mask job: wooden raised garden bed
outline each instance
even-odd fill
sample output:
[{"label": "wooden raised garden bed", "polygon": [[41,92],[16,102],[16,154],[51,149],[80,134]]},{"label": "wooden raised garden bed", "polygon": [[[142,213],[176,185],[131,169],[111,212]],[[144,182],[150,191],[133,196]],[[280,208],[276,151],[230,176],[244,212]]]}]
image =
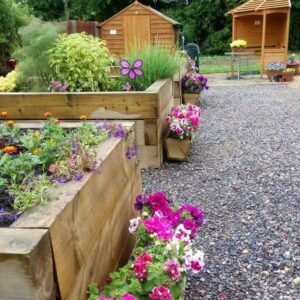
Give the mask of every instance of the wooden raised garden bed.
[{"label": "wooden raised garden bed", "polygon": [[[0,228],[0,299],[27,300],[52,300],[57,299],[80,300],[86,299],[86,290],[90,282],[99,281],[103,282],[107,274],[126,262],[131,252],[134,241],[128,230],[129,220],[135,215],[133,206],[136,196],[142,192],[141,180],[138,162],[134,159],[130,160],[126,158],[126,152],[134,141],[134,122],[124,122],[129,131],[125,139],[109,138],[100,145],[97,154],[97,161],[102,162],[96,172],[87,174],[81,182],[69,182],[51,190],[47,204],[38,206],[26,212],[14,223],[8,228]],[[21,128],[36,128],[42,124],[28,122],[22,124]],[[74,127],[74,123],[63,124],[62,126]],[[67,96],[57,95],[60,100]],[[12,102],[16,98],[10,97]]]},{"label": "wooden raised garden bed", "polygon": [[163,141],[166,135],[164,123],[164,119],[173,103],[173,83],[171,79],[157,81],[145,91],[139,92],[109,92],[87,93],[0,93],[0,111],[9,111],[9,119],[40,119],[46,111],[52,112],[55,117],[66,120],[78,119],[80,115],[86,115],[88,119],[129,120],[133,120],[137,121],[137,140],[139,156],[142,168],[153,167],[159,168],[163,161]]}]

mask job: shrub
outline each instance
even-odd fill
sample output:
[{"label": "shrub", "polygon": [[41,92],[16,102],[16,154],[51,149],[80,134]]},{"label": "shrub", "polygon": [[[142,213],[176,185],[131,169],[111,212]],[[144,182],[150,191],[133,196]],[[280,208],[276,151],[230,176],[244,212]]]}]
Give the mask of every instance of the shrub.
[{"label": "shrub", "polygon": [[[126,59],[133,65],[134,61],[137,59],[141,59],[143,63],[142,69],[144,73],[143,77],[139,77],[134,80],[130,82],[132,89],[137,90],[144,90],[156,81],[158,80],[172,77],[177,71],[183,59],[180,55],[178,51],[171,52],[169,49],[167,49],[160,45],[150,45],[150,44],[141,49],[141,48],[137,46],[131,52],[125,55]],[[122,82],[125,83],[129,81],[128,76],[120,78]]]},{"label": "shrub", "polygon": [[10,71],[12,72],[8,73],[6,77],[0,77],[0,92],[9,92],[14,90],[16,85],[16,83],[15,85],[17,75],[16,71]]},{"label": "shrub", "polygon": [[55,79],[61,82],[65,82],[68,86],[70,91],[99,91],[108,89],[111,83],[110,74],[110,66],[113,62],[105,42],[99,39],[84,33],[76,33],[70,35],[62,34],[57,41],[54,48],[49,51],[51,65],[55,70]]},{"label": "shrub", "polygon": [[63,25],[58,23],[44,22],[38,19],[34,19],[28,26],[21,28],[20,33],[22,41],[22,47],[14,54],[19,62],[17,69],[19,74],[17,80],[17,86],[22,89],[29,90],[47,90],[48,87],[53,77],[53,70],[50,65],[48,51],[54,44],[59,35],[59,33],[63,31]]},{"label": "shrub", "polygon": [[1,0],[0,3],[0,50],[1,48],[0,55],[0,67],[6,64],[7,60],[14,50],[18,47],[20,42],[20,38],[18,34],[18,29],[22,26],[26,25],[29,21],[30,15],[29,17],[29,12],[27,6],[19,3],[18,4],[13,0]]}]

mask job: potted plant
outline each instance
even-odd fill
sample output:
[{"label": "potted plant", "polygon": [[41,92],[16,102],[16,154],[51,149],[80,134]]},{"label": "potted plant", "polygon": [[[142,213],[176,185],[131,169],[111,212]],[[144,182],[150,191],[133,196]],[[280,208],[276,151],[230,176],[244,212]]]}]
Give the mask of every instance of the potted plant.
[{"label": "potted plant", "polygon": [[200,123],[202,112],[198,106],[189,104],[172,108],[170,112],[166,118],[166,124],[169,130],[169,133],[165,142],[166,152],[168,160],[187,161],[188,157],[189,150],[192,142],[194,138],[195,131],[196,131]]},{"label": "potted plant", "polygon": [[281,76],[283,71],[286,69],[286,65],[284,63],[278,62],[269,62],[269,63],[265,65],[265,68],[267,75],[268,78],[271,82],[274,78],[274,76]]},{"label": "potted plant", "polygon": [[137,240],[136,246],[128,263],[123,267],[109,275],[104,285],[100,288],[95,284],[91,284],[89,288],[89,300],[137,300],[141,299],[158,300],[183,300],[186,276],[189,271],[197,275],[202,269],[204,264],[203,259],[204,253],[200,250],[195,249],[193,243],[199,229],[204,222],[204,216],[202,211],[195,206],[186,204],[179,207],[172,206],[166,196],[163,192],[158,192],[147,196],[142,195],[138,196],[135,203],[135,208],[139,211],[140,216],[132,220],[131,218],[128,231],[136,236]]},{"label": "potted plant", "polygon": [[196,104],[199,102],[201,91],[205,90],[203,89],[208,89],[207,80],[207,78],[201,74],[191,71],[193,72],[188,72],[182,79],[183,100],[183,101],[186,105],[187,103]]},{"label": "potted plant", "polygon": [[234,40],[231,44],[230,42],[230,46],[232,50],[232,52],[242,52],[247,46],[247,41],[243,40]]},{"label": "potted plant", "polygon": [[293,68],[288,68],[282,72],[282,75],[280,79],[281,82],[292,82],[294,78],[295,69]]},{"label": "potted plant", "polygon": [[296,60],[296,54],[294,53],[290,55],[287,63],[287,68],[293,68],[295,71],[294,75],[299,75],[299,69],[300,61]]}]

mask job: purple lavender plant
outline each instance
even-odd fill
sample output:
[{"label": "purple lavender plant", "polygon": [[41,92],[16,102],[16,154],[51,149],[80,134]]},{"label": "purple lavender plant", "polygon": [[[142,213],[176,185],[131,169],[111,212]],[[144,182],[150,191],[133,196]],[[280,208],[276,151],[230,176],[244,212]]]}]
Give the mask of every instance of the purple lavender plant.
[{"label": "purple lavender plant", "polygon": [[66,92],[68,88],[68,85],[65,83],[63,83],[59,81],[53,81],[50,86],[49,91],[54,92]]}]

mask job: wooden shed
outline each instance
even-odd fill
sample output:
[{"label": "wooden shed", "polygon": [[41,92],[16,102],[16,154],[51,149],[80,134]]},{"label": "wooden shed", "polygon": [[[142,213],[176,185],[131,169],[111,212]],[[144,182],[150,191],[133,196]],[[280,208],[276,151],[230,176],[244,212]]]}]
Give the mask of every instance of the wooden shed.
[{"label": "wooden shed", "polygon": [[137,1],[136,1],[99,25],[100,29],[100,36],[102,39],[107,41],[107,45],[111,52],[112,53],[119,57],[123,56],[126,50],[130,50],[132,46],[137,44],[140,45],[147,43],[162,43],[167,47],[173,48],[178,45],[179,37],[179,33],[181,26],[179,23],[148,6],[143,5]]},{"label": "wooden shed", "polygon": [[265,64],[271,61],[287,62],[290,20],[291,0],[248,0],[247,2],[229,11],[226,15],[232,15],[232,40],[242,39],[247,41],[247,50],[252,51],[261,58],[261,74],[263,73]]}]

